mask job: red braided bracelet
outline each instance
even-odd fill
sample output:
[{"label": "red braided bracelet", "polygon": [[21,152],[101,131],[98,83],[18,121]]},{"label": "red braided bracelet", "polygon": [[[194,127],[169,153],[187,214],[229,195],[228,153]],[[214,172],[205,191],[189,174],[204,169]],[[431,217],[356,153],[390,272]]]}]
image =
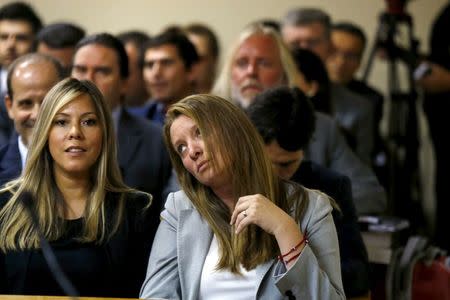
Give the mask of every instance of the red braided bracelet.
[{"label": "red braided bracelet", "polygon": [[286,265],[290,262],[297,258],[302,253],[300,252],[298,253],[292,257],[287,260],[284,261],[285,265]]},{"label": "red braided bracelet", "polygon": [[[279,260],[283,260],[283,258],[287,256],[297,250],[302,244],[307,243],[309,242],[307,238],[306,232],[302,240],[296,245],[287,252],[287,253],[279,255],[278,258]],[[294,257],[294,258],[298,256],[300,253]],[[292,260],[291,258],[288,262]]]}]

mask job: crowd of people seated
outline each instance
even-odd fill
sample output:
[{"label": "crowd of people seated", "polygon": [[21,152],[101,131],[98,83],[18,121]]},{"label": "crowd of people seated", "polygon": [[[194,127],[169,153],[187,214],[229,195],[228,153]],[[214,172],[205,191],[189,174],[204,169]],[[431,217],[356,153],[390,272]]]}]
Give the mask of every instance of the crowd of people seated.
[{"label": "crowd of people seated", "polygon": [[[63,271],[74,296],[187,299],[343,299],[369,295],[371,277],[368,257],[357,220],[363,214],[386,214],[388,206],[385,165],[378,164],[386,148],[379,129],[384,103],[383,94],[356,77],[367,42],[361,27],[351,22],[334,23],[326,11],[314,8],[292,8],[281,19],[250,20],[233,42],[220,68],[218,64],[221,52],[217,36],[205,23],[171,25],[155,35],[139,30],[87,34],[82,26],[68,22],[45,24],[30,5],[22,2],[10,2],[0,7],[0,294],[47,295],[65,295],[67,290],[53,270],[54,263]],[[450,90],[450,59],[437,50],[442,45],[438,27],[448,21],[448,8],[434,25],[430,76],[417,82],[427,93],[427,114],[438,114],[430,99],[446,97]],[[437,176],[437,240],[439,246],[450,250],[444,229],[449,220],[443,214],[448,206],[441,189],[444,166],[439,166]],[[437,162],[446,161],[445,143],[438,143]],[[430,127],[433,139],[438,139],[443,129],[433,122]],[[53,263],[48,261],[48,250],[55,257]]]}]

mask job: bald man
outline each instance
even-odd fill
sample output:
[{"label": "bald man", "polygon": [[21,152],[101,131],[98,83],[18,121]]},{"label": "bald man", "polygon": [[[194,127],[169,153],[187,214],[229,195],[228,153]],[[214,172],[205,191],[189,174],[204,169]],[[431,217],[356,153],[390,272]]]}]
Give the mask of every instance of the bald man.
[{"label": "bald man", "polygon": [[62,68],[59,62],[48,56],[34,53],[23,56],[19,58],[11,64],[7,77],[8,93],[5,97],[5,106],[7,110],[9,118],[14,122],[15,133],[11,136],[9,143],[3,146],[0,150],[0,185],[19,176],[25,164],[28,147],[30,143],[33,129],[38,112],[46,94],[58,81],[62,79]]}]

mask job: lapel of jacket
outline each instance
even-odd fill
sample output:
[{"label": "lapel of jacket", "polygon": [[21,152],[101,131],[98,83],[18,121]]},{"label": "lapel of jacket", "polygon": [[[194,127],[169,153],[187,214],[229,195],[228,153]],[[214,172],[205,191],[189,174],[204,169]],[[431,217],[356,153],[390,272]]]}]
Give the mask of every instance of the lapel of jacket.
[{"label": "lapel of jacket", "polygon": [[18,170],[20,174],[21,169],[21,158],[19,149],[18,144],[18,136],[15,132],[10,139],[3,159],[0,163],[0,169],[4,169],[5,170],[9,169]]},{"label": "lapel of jacket", "polygon": [[256,299],[259,295],[260,289],[261,289],[264,278],[269,275],[267,274],[271,268],[276,262],[272,259],[267,262],[256,267],[255,272],[256,270],[257,286],[255,298]]},{"label": "lapel of jacket", "polygon": [[207,223],[193,207],[182,211],[180,213],[178,228],[178,240],[179,244],[178,251],[178,258],[180,279],[181,289],[183,293],[183,298],[188,299],[197,299],[203,265],[210,247],[213,235],[212,231]]},{"label": "lapel of jacket", "polygon": [[118,158],[119,164],[122,170],[126,170],[127,166],[132,159],[135,152],[136,152],[143,137],[140,129],[138,125],[130,114],[125,109],[121,108],[121,112],[119,122],[117,128],[118,154]]}]

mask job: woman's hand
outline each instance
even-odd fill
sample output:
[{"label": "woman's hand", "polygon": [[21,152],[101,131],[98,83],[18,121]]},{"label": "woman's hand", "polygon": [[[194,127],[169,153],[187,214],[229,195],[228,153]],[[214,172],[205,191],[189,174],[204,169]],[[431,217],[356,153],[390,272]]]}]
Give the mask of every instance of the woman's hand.
[{"label": "woman's hand", "polygon": [[[271,201],[259,194],[240,197],[237,202],[231,218],[230,224],[235,226],[235,233],[239,234],[244,228],[250,224],[255,224],[267,232],[274,235],[277,241],[281,254],[289,253],[285,260],[285,264],[288,269],[295,263],[295,259],[305,246],[305,243],[299,245],[299,247],[292,250],[293,247],[303,240],[304,236],[294,219]],[[293,260],[289,260],[292,256]]]},{"label": "woman's hand", "polygon": [[254,195],[251,195],[240,197],[237,202],[231,218],[230,224],[235,226],[235,233],[239,234],[244,228],[250,224],[254,224],[260,227],[265,231],[276,236],[279,233],[283,231],[286,226],[293,226],[298,227],[294,220],[285,212],[268,199],[262,195],[258,194]]}]

